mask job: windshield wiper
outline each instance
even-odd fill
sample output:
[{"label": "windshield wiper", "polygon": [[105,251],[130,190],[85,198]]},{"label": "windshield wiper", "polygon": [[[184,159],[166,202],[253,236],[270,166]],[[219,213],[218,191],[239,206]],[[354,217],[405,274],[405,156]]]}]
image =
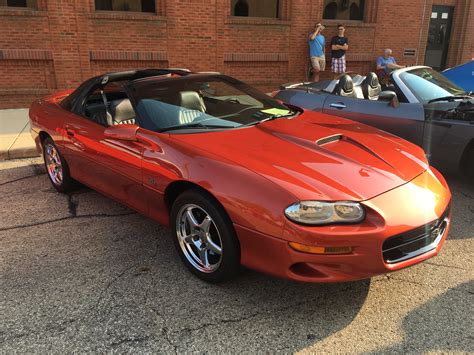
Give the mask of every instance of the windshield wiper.
[{"label": "windshield wiper", "polygon": [[166,127],[160,130],[158,130],[159,133],[172,130],[192,129],[195,128],[209,129],[228,128],[235,128],[234,126],[216,125],[207,125],[197,122],[198,123],[194,123],[183,125],[178,125]]},{"label": "windshield wiper", "polygon": [[457,99],[472,99],[472,97],[467,95],[456,95],[452,96],[447,96],[433,99],[428,101],[428,104],[435,102],[444,101],[449,101],[449,102],[453,101]]},{"label": "windshield wiper", "polygon": [[242,126],[249,126],[261,124],[261,123],[269,121],[280,118],[284,118],[293,117],[297,115],[297,112],[290,112],[290,113],[283,115],[272,115],[261,120],[256,121],[245,124]]}]

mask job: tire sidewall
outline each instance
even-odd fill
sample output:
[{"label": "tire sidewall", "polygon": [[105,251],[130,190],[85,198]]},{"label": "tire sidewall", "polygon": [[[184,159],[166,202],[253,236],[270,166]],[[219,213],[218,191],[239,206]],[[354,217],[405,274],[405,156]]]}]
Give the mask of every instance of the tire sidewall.
[{"label": "tire sidewall", "polygon": [[[181,194],[174,202],[171,210],[170,219],[173,240],[176,249],[182,261],[193,274],[205,281],[215,283],[224,281],[233,278],[238,272],[240,268],[240,246],[235,232],[229,217],[228,217],[223,208],[213,197],[198,190],[188,190]],[[182,250],[178,240],[176,225],[177,215],[181,207],[186,204],[194,204],[205,210],[209,214],[219,232],[221,239],[223,253],[221,263],[217,269],[210,273],[205,273],[198,270],[187,260]]]}]

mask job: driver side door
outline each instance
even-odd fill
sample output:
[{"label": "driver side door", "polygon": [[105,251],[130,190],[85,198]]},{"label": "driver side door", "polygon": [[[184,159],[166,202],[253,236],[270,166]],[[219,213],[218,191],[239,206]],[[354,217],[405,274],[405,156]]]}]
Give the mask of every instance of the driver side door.
[{"label": "driver side door", "polygon": [[424,110],[422,104],[410,103],[400,103],[398,107],[392,107],[389,102],[356,98],[344,97],[330,94],[326,99],[323,108],[323,113],[329,114],[346,118],[372,126],[398,136],[418,145],[421,147],[423,143],[424,115]]},{"label": "driver side door", "polygon": [[98,191],[113,198],[130,207],[146,213],[147,209],[143,192],[141,167],[144,148],[140,142],[125,141],[106,137],[104,133],[108,123],[100,115],[92,114],[88,106],[95,107],[93,111],[97,113],[98,100],[93,97],[94,93],[91,93],[80,107],[71,114],[64,126],[64,145],[68,153],[65,157],[68,162],[72,176],[85,184]]}]

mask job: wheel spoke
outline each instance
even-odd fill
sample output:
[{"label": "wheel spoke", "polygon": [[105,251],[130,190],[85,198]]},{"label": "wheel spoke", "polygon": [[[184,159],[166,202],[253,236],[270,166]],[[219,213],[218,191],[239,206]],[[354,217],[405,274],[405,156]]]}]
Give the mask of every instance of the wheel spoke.
[{"label": "wheel spoke", "polygon": [[213,241],[212,240],[209,234],[207,236],[207,243],[208,249],[215,253],[215,254],[222,255],[222,248]]},{"label": "wheel spoke", "polygon": [[47,167],[48,167],[48,173],[53,174],[55,170],[55,165],[53,163],[49,163]]},{"label": "wheel spoke", "polygon": [[62,169],[59,168],[56,173],[56,176],[57,180],[61,182],[63,177],[62,174]]},{"label": "wheel spoke", "polygon": [[185,243],[190,244],[194,244],[193,241],[193,236],[194,236],[193,234],[187,235],[184,234],[180,236],[181,240]]},{"label": "wheel spoke", "polygon": [[204,267],[209,267],[209,263],[207,251],[208,251],[207,248],[199,248],[199,257]]},{"label": "wheel spoke", "polygon": [[199,226],[204,233],[206,233],[206,236],[209,232],[209,230],[213,222],[212,221],[211,217],[208,214],[204,219]]},{"label": "wheel spoke", "polygon": [[188,222],[192,232],[194,233],[195,228],[198,226],[199,226],[199,224],[195,218],[192,212],[192,208],[188,208],[186,211],[186,218]]}]

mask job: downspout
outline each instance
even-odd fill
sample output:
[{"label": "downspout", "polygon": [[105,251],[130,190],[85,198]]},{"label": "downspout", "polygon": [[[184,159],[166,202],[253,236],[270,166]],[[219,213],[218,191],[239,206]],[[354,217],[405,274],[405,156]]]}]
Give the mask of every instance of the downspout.
[{"label": "downspout", "polygon": [[[421,24],[422,30],[420,30],[419,49],[417,52],[416,61],[416,65],[419,65],[419,55],[422,43],[422,37],[424,25],[425,16],[426,12],[426,6],[427,0],[424,1],[423,12],[422,20]],[[425,49],[425,56],[426,54],[426,47]]]}]

